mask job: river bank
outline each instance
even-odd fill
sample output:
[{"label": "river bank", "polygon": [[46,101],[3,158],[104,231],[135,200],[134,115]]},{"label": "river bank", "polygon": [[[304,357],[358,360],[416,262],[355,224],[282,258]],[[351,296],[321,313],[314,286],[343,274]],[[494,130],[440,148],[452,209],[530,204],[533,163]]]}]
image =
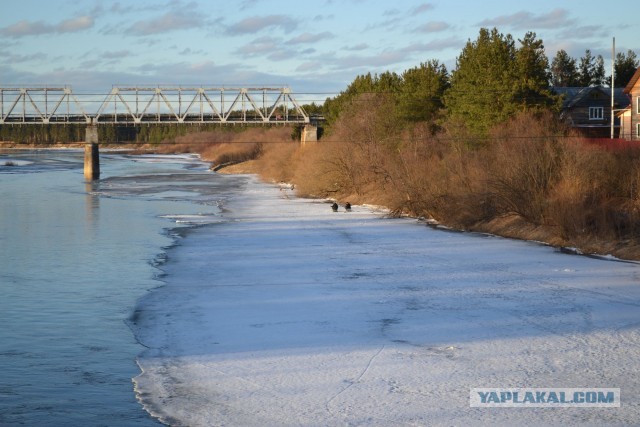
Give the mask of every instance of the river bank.
[{"label": "river bank", "polygon": [[[553,227],[533,224],[516,215],[512,215],[486,221],[482,221],[465,228],[466,231],[471,231],[491,234],[499,236],[521,240],[542,242],[554,247],[561,248],[567,253],[584,254],[591,254],[603,256],[611,255],[623,259],[640,261],[640,245],[629,240],[623,241],[607,241],[597,237],[585,235],[581,238],[574,238],[573,241],[569,241],[561,236],[557,227]],[[268,182],[274,180],[272,175],[264,175],[264,159],[255,159],[220,168],[217,172],[223,174],[257,174],[264,180]],[[342,204],[354,198],[346,198],[336,200]],[[441,225],[448,226],[447,222],[442,220]]]}]

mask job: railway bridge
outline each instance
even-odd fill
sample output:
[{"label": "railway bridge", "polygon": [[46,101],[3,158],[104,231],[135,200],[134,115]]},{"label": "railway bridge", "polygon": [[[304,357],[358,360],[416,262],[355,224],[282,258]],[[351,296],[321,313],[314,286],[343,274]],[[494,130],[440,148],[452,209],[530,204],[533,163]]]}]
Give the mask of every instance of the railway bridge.
[{"label": "railway bridge", "polygon": [[303,143],[317,140],[317,126],[296,100],[292,91],[286,86],[198,86],[166,85],[128,86],[114,85],[109,92],[74,92],[70,86],[30,86],[0,87],[0,125],[23,125],[30,124],[53,125],[78,124],[86,125],[85,174],[91,180],[99,176],[97,125],[139,126],[147,124],[213,124],[227,125],[250,124],[273,124],[304,126],[300,137]]}]

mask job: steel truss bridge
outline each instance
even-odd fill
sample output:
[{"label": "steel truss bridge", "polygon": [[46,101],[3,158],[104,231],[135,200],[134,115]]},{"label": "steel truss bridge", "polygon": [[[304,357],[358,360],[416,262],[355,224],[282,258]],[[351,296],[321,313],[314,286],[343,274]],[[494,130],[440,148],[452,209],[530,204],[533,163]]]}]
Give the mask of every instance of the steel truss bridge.
[{"label": "steel truss bridge", "polygon": [[35,87],[0,87],[0,125],[7,124],[75,124],[96,125],[101,124],[124,125],[159,124],[206,124],[210,123],[227,124],[310,124],[309,116],[294,98],[288,87],[237,87],[173,86],[113,86],[109,93],[74,93],[70,86],[49,87],[39,86]]}]

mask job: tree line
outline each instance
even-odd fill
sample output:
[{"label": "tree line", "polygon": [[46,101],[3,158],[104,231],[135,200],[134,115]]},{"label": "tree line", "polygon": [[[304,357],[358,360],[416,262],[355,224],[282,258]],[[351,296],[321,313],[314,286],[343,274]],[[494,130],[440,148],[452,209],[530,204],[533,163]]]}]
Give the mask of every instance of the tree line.
[{"label": "tree line", "polygon": [[[589,86],[610,84],[610,77],[605,76],[603,56],[595,56],[587,49],[584,56],[577,60],[569,56],[566,51],[560,50],[550,63],[545,51],[543,41],[532,31],[516,42],[510,34],[502,34],[496,29],[482,28],[477,39],[468,41],[456,61],[456,68],[449,73],[445,65],[434,59],[400,73],[388,72],[360,75],[337,96],[326,100],[323,109],[329,129],[350,104],[357,100],[360,95],[366,93],[389,94],[393,100],[389,114],[399,120],[406,122],[429,122],[433,131],[446,124],[460,123],[477,135],[485,135],[491,126],[504,121],[518,112],[532,111],[559,110],[562,101],[560,96],[553,92],[552,86]],[[637,55],[630,50],[626,53],[618,53],[615,60],[616,86],[625,86],[639,65]]]},{"label": "tree line", "polygon": [[[117,144],[121,143],[150,144],[170,143],[175,142],[176,138],[192,133],[208,132],[222,130],[226,132],[239,132],[254,125],[239,124],[235,126],[222,126],[216,123],[198,124],[154,124],[132,125],[117,125],[107,124],[98,126],[98,140],[103,144]],[[17,144],[28,144],[32,145],[64,143],[77,143],[84,142],[86,124],[69,124],[8,124],[0,125],[0,141],[10,141]]]}]

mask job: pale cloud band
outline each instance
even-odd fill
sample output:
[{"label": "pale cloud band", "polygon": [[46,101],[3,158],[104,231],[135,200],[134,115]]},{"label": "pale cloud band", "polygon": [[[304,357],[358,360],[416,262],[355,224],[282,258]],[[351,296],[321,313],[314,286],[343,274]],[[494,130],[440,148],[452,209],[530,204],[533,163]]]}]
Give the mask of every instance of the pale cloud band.
[{"label": "pale cloud band", "polygon": [[85,30],[94,26],[94,18],[90,16],[80,16],[78,17],[64,20],[56,24],[48,24],[41,21],[31,22],[26,20],[22,20],[12,25],[0,29],[0,34],[9,37],[17,38],[22,37],[59,33],[70,33]]}]

